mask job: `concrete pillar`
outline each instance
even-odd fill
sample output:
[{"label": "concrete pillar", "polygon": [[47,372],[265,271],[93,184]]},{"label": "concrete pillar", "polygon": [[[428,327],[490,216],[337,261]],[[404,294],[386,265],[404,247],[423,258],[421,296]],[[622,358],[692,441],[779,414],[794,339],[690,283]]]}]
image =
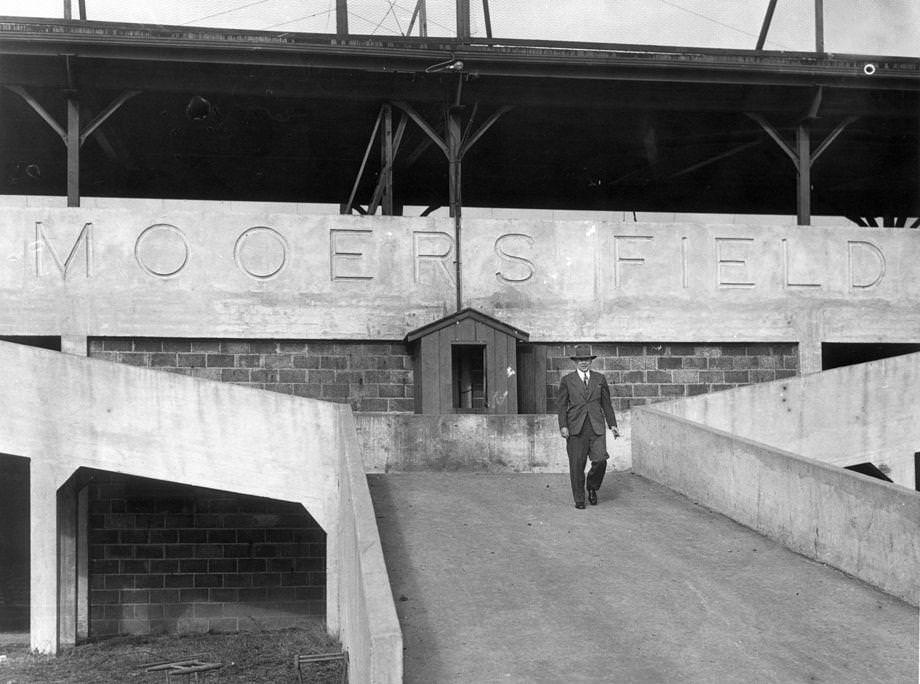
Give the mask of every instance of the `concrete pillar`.
[{"label": "concrete pillar", "polygon": [[77,556],[76,573],[76,639],[77,643],[85,641],[89,638],[89,582],[88,578],[89,570],[89,538],[88,534],[89,506],[89,487],[84,485],[78,489],[76,519],[77,528],[76,549]]},{"label": "concrete pillar", "polygon": [[74,486],[71,482],[61,487],[57,495],[58,549],[57,557],[58,567],[58,648],[73,647],[76,643],[77,568],[77,494]]},{"label": "concrete pillar", "polygon": [[81,356],[88,356],[88,337],[79,335],[61,335],[61,352]]},{"label": "concrete pillar", "polygon": [[58,541],[57,492],[55,473],[52,467],[38,459],[32,459],[30,473],[30,648],[43,653],[56,653],[59,647],[58,634],[58,579],[57,546]]},{"label": "concrete pillar", "polygon": [[822,371],[822,352],[820,339],[810,338],[800,339],[798,343],[799,365],[799,373],[803,375]]}]

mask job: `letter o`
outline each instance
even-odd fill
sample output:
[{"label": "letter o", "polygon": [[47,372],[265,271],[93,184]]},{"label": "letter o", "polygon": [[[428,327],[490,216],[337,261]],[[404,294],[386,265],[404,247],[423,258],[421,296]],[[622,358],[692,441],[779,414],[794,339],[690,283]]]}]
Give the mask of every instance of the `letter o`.
[{"label": "letter o", "polygon": [[[187,265],[190,254],[190,250],[188,242],[182,231],[174,225],[162,223],[149,226],[141,232],[136,241],[134,251],[136,261],[143,270],[152,276],[160,278],[167,278],[177,275]],[[173,238],[166,238],[166,236],[176,236],[179,241],[178,245]]]},{"label": "letter o", "polygon": [[[270,279],[278,274],[286,266],[288,249],[285,238],[275,229],[265,226],[255,226],[244,231],[237,240],[234,247],[234,259],[240,270],[250,277],[260,280]],[[252,238],[257,238],[261,234],[274,240],[281,249],[276,259],[277,265],[273,264],[261,271],[256,271],[252,264],[248,264],[244,256],[244,248],[247,243],[251,245]],[[263,256],[268,250],[264,244],[260,252]]]}]

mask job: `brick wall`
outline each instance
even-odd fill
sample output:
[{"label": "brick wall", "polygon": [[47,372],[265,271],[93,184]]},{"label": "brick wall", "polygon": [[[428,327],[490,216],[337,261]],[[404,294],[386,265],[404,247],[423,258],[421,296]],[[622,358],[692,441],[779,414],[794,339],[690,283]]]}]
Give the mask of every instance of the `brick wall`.
[{"label": "brick wall", "polygon": [[89,555],[90,608],[90,637],[165,632],[241,631],[288,627],[325,617],[325,533],[301,505],[108,473],[96,473],[90,486]]},{"label": "brick wall", "polygon": [[414,412],[414,385],[412,381],[412,359],[404,344],[393,342],[327,342],[272,340],[208,340],[128,338],[92,338],[89,344],[89,356],[127,364],[152,368],[294,395],[350,404],[356,411]]},{"label": "brick wall", "polygon": [[[753,344],[677,344],[673,343],[633,344],[595,343],[589,345],[596,356],[592,368],[605,374],[610,385],[615,410],[625,410],[635,406],[716,391],[793,376],[798,373],[798,351],[795,343]],[[562,376],[574,369],[570,358],[576,343],[552,345],[547,348],[547,408],[554,411],[557,387]]]}]

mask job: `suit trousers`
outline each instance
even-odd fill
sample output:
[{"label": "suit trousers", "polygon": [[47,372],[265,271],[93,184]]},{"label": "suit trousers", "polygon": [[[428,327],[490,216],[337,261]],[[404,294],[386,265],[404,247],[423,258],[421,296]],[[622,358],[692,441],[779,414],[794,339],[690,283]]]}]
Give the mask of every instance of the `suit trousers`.
[{"label": "suit trousers", "polygon": [[[571,435],[567,438],[566,443],[570,469],[570,476],[574,502],[584,504],[585,500],[585,486],[589,489],[599,489],[603,481],[606,469],[608,455],[606,451],[606,441],[605,434],[596,435],[587,420],[580,433],[576,435]],[[590,455],[591,465],[586,477],[585,468]]]}]

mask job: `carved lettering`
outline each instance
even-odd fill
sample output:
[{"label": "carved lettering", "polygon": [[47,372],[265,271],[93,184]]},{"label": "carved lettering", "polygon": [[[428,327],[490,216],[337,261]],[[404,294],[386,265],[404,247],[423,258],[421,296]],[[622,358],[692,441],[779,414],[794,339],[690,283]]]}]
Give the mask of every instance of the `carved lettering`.
[{"label": "carved lettering", "polygon": [[416,283],[422,282],[423,268],[427,266],[443,273],[449,282],[454,283],[454,274],[447,264],[453,248],[454,242],[452,236],[444,232],[438,231],[413,231],[413,248],[414,278]]},{"label": "carved lettering", "polygon": [[275,229],[265,226],[255,226],[244,231],[237,240],[234,247],[234,258],[237,265],[246,275],[258,280],[266,280],[272,278],[282,271],[286,264],[288,248],[285,238]]},{"label": "carved lettering", "polygon": [[60,272],[62,279],[66,280],[71,265],[76,257],[77,251],[82,243],[85,261],[85,277],[90,278],[93,273],[93,223],[84,224],[65,260],[62,262],[57,251],[46,235],[42,222],[36,221],[35,226],[35,237],[32,247],[34,254],[35,275],[40,278],[45,274],[43,254],[48,254]]},{"label": "carved lettering", "polygon": [[[737,256],[738,248],[746,247],[754,242],[754,238],[716,237],[715,241],[716,247],[716,283],[718,287],[735,288],[753,288],[755,283],[747,279],[747,259]],[[741,271],[732,279],[726,271],[728,269],[736,269]],[[734,256],[724,254],[730,250]]]},{"label": "carved lettering", "polygon": [[785,288],[799,287],[808,288],[817,288],[821,287],[821,283],[815,283],[793,282],[790,277],[790,263],[788,241],[785,237],[781,241],[783,258],[784,274],[784,278],[783,282]]},{"label": "carved lettering", "polygon": [[182,271],[188,263],[190,255],[190,248],[184,233],[177,227],[171,224],[160,223],[149,226],[141,232],[135,242],[134,252],[136,260],[142,270],[154,277],[165,279],[173,277]]},{"label": "carved lettering", "polygon": [[374,276],[369,274],[362,268],[365,252],[360,250],[359,242],[373,238],[373,230],[330,229],[330,272],[332,281],[355,280],[373,280]]},{"label": "carved lettering", "polygon": [[[874,287],[880,283],[886,272],[887,265],[885,256],[879,247],[869,241],[848,241],[848,261],[849,281],[851,289],[866,289]],[[874,277],[864,277],[857,281],[857,266],[861,263],[865,265],[866,257],[860,258],[859,252],[864,252],[865,256],[871,255],[876,263]]]},{"label": "carved lettering", "polygon": [[494,251],[499,258],[506,260],[512,264],[513,271],[509,274],[505,273],[500,270],[496,272],[496,278],[508,282],[524,282],[532,278],[536,270],[533,262],[524,257],[505,250],[505,244],[516,239],[523,240],[529,247],[535,243],[532,236],[522,233],[507,233],[498,237],[494,244]]},{"label": "carved lettering", "polygon": [[623,251],[626,245],[621,248],[621,244],[631,241],[653,241],[653,236],[642,235],[640,236],[614,236],[614,279],[616,287],[620,287],[622,278],[622,269],[621,264],[642,264],[646,261],[644,257],[631,255],[624,255]]}]

